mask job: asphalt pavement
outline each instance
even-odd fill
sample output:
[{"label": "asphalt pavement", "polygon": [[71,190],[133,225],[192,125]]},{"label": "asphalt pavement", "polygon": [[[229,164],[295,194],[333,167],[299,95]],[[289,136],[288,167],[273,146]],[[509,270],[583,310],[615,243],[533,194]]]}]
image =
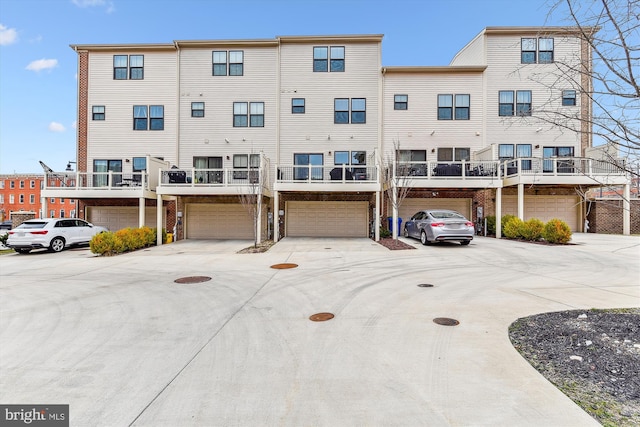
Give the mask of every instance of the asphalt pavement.
[{"label": "asphalt pavement", "polygon": [[[0,256],[0,402],[14,404],[70,404],[70,426],[596,426],[600,425],[533,369],[510,344],[507,327],[518,318],[548,311],[640,306],[640,237],[575,234],[571,246],[549,246],[478,237],[467,248],[456,244],[423,246],[417,241],[401,238],[417,247],[413,250],[391,251],[368,239],[329,239],[285,238],[264,254],[236,254],[251,241],[183,241],[112,257],[96,257],[86,247],[53,254],[45,251]],[[320,312],[335,315],[330,321],[314,322],[309,317]],[[436,324],[435,317],[458,320],[456,327]]]}]

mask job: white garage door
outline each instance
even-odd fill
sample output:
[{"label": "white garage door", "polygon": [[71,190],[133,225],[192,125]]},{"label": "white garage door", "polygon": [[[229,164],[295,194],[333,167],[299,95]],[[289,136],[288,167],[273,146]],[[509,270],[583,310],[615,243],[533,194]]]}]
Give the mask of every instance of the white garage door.
[{"label": "white garage door", "polygon": [[[472,199],[466,198],[405,198],[399,208],[399,217],[403,219],[403,222],[410,219],[417,211],[428,209],[448,209],[456,211],[462,214],[466,217],[471,220],[471,211]],[[391,209],[389,209],[388,216],[392,215]]]},{"label": "white garage door", "polygon": [[253,227],[253,221],[251,216],[247,209],[240,204],[187,204],[186,215],[186,239],[247,239],[251,240],[254,238]]},{"label": "white garage door", "polygon": [[288,201],[286,205],[286,235],[304,237],[368,237],[368,202],[346,202],[342,201],[312,202]]},{"label": "white garage door", "polygon": [[[139,221],[138,217],[139,207],[94,207],[90,206],[86,208],[88,212],[87,216],[88,221],[96,225],[106,226],[111,231],[116,231],[127,227],[135,228],[139,228]],[[156,217],[156,207],[146,207],[145,212],[145,225],[152,228],[157,226]],[[164,228],[166,228],[166,212],[164,212],[162,223]]]},{"label": "white garage door", "polygon": [[[544,222],[554,218],[560,219],[564,221],[568,224],[572,231],[579,231],[579,198],[576,196],[524,196],[524,221],[533,218],[537,218]],[[508,214],[517,215],[518,211],[517,206],[517,196],[508,195],[503,197],[502,202],[502,215]]]}]

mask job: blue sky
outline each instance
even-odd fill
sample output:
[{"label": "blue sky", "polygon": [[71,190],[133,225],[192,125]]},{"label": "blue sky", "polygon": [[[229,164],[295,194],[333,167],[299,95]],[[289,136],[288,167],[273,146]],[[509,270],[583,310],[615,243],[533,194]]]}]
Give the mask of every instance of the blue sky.
[{"label": "blue sky", "polygon": [[68,45],[75,44],[150,43],[169,43],[174,40],[271,38],[287,35],[384,34],[382,65],[447,65],[456,53],[486,26],[564,25],[560,15],[553,20],[548,16],[548,0],[229,0],[0,0],[0,174],[42,172],[39,159],[55,170],[64,170],[68,161],[75,160],[76,153],[77,81],[77,56]]}]

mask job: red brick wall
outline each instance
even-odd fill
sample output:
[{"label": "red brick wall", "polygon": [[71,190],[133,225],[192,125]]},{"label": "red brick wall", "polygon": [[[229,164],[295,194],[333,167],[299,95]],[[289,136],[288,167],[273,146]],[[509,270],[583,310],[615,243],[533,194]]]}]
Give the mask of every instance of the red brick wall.
[{"label": "red brick wall", "polygon": [[[589,223],[589,232],[607,234],[622,234],[623,230],[623,200],[602,199],[591,201],[588,217]],[[640,199],[631,199],[631,234],[640,234]]]}]

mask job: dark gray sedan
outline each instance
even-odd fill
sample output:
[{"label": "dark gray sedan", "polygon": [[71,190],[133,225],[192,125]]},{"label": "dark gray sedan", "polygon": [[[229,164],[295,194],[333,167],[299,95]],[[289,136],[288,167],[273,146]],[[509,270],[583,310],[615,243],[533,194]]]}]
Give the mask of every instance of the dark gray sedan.
[{"label": "dark gray sedan", "polygon": [[409,237],[418,238],[424,246],[435,242],[450,241],[456,241],[463,245],[468,245],[474,237],[474,224],[461,214],[455,211],[449,210],[422,210],[413,215],[411,219],[405,223],[404,230],[404,236]]}]

